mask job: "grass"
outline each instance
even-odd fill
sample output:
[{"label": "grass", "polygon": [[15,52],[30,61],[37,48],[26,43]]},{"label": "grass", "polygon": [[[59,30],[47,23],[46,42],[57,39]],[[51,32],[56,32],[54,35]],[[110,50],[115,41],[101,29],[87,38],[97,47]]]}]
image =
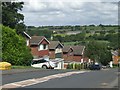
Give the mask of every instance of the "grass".
[{"label": "grass", "polygon": [[54,34],[54,36],[58,36],[65,37],[67,35],[65,34]]},{"label": "grass", "polygon": [[97,42],[106,43],[106,44],[111,43],[109,41],[101,40],[96,40]]},{"label": "grass", "polygon": [[11,69],[26,69],[33,68],[35,67],[27,66],[12,66]]},{"label": "grass", "polygon": [[73,45],[77,42],[64,42],[64,45]]}]

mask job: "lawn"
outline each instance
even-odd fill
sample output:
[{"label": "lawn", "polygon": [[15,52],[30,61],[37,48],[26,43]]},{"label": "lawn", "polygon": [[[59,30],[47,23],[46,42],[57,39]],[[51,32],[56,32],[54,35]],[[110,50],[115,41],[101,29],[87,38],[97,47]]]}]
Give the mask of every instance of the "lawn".
[{"label": "lawn", "polygon": [[27,66],[12,66],[11,69],[26,69],[33,68],[35,67]]}]

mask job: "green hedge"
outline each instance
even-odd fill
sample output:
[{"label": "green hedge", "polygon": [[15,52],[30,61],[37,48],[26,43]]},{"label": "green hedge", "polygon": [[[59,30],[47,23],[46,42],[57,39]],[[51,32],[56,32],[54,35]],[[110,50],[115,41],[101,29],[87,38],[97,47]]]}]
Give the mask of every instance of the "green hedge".
[{"label": "green hedge", "polygon": [[17,35],[16,31],[15,30],[8,27],[2,26],[2,60],[10,63],[13,65],[21,65],[23,66],[30,65],[32,58],[33,58],[30,52],[30,50],[26,45],[25,39],[21,36]]},{"label": "green hedge", "polygon": [[75,69],[80,70],[81,68],[81,64],[73,63],[69,64],[68,63],[67,69]]}]

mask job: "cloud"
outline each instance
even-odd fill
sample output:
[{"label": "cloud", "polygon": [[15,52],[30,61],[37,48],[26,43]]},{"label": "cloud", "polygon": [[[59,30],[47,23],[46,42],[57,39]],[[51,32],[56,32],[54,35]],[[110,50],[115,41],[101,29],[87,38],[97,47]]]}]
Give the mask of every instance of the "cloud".
[{"label": "cloud", "polygon": [[20,13],[23,13],[25,17],[25,24],[28,25],[36,26],[47,25],[73,25],[80,24],[78,25],[93,24],[101,24],[99,23],[106,24],[117,24],[118,14],[118,7],[117,3],[109,2],[103,2],[103,0],[97,0],[97,2],[92,2],[96,0],[94,0],[91,2],[87,0],[74,0],[74,2],[69,0],[70,1],[58,0],[60,1],[50,0],[37,0],[33,2],[32,0],[28,0],[30,1],[25,1],[25,4],[22,12]]}]

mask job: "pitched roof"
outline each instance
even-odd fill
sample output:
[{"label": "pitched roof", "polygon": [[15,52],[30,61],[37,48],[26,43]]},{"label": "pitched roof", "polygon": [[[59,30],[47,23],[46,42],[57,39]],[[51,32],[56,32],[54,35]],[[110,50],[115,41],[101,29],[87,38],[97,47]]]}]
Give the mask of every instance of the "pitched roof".
[{"label": "pitched roof", "polygon": [[72,50],[71,46],[64,46],[63,51],[64,52],[68,52],[71,47]]},{"label": "pitched roof", "polygon": [[49,41],[43,36],[32,36],[30,40],[30,45],[39,45],[42,41],[43,40],[45,39],[49,44]]},{"label": "pitched roof", "polygon": [[23,32],[25,36],[27,36],[30,40],[31,38],[31,36],[25,32]]},{"label": "pitched roof", "polygon": [[74,55],[83,55],[85,46],[72,46]]},{"label": "pitched roof", "polygon": [[117,49],[116,51],[112,51],[111,53],[116,56],[120,55],[119,54]]},{"label": "pitched roof", "polygon": [[49,49],[54,49],[59,45],[61,45],[63,48],[63,45],[58,41],[50,41]]}]

